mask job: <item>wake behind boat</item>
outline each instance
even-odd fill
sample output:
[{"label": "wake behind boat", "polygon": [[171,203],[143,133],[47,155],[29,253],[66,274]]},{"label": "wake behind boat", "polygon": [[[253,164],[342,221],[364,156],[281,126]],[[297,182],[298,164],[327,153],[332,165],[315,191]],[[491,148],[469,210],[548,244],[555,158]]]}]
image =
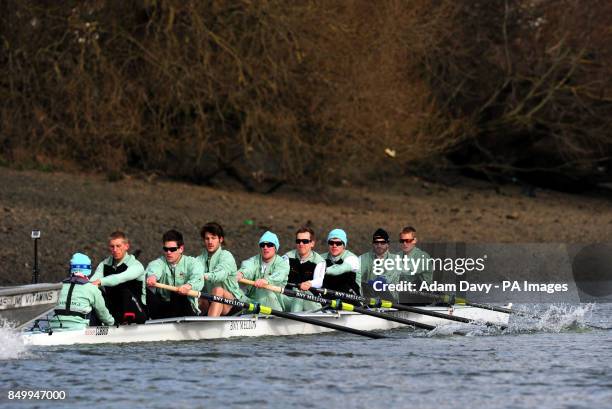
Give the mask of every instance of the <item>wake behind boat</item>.
[{"label": "wake behind boat", "polygon": [[[105,326],[89,327],[79,330],[46,332],[46,330],[37,329],[25,332],[23,336],[26,344],[44,346],[84,344],[123,343],[169,341],[193,341],[209,339],[221,339],[234,337],[285,336],[325,333],[334,330],[328,328],[269,315],[241,315],[243,316],[205,317],[181,317],[148,321],[144,324],[137,324],[126,326]],[[399,323],[357,313],[341,311],[328,311],[317,313],[296,313],[295,315],[332,323],[365,331],[382,331],[402,327]],[[452,310],[452,315],[476,321],[491,322],[501,326],[508,325],[509,314],[467,306],[456,305]],[[443,325],[452,322],[445,319],[420,314],[381,309],[390,314],[430,325]],[[421,309],[449,315],[449,308],[432,306]]]}]

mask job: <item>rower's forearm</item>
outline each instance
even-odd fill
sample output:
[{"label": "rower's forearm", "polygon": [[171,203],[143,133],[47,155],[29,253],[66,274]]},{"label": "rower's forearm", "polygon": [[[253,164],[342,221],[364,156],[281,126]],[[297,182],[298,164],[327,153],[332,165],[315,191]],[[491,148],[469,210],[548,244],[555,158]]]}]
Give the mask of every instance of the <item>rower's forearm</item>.
[{"label": "rower's forearm", "polygon": [[338,265],[333,265],[326,268],[325,274],[332,275],[330,276],[335,276],[350,272],[354,269],[353,268],[350,264],[346,263],[345,263]]},{"label": "rower's forearm", "polygon": [[133,265],[123,272],[118,274],[114,274],[104,277],[99,278],[102,286],[108,286],[113,287],[125,282],[142,278],[144,274],[144,270],[141,266]]}]

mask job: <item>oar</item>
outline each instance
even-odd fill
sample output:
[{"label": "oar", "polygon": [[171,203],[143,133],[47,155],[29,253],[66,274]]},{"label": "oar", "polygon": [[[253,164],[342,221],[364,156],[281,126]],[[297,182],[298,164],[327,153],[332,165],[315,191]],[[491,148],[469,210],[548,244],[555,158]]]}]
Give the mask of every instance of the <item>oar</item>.
[{"label": "oar", "polygon": [[[420,308],[394,303],[390,301],[372,298],[368,298],[356,295],[328,289],[318,289],[310,287],[310,290],[324,296],[328,294],[334,297],[350,300],[366,304],[373,308],[394,308],[398,310],[406,311],[430,316],[463,323],[477,324],[481,322],[478,321],[470,320],[470,319],[432,311],[425,310]],[[482,321],[487,326],[494,326],[505,330],[508,326],[496,324],[497,323]],[[287,284],[290,286],[297,286],[294,284]]]},{"label": "oar", "polygon": [[[510,314],[539,320],[543,318],[540,316],[521,311],[488,304],[472,302],[464,298],[453,296],[455,295],[441,294],[436,294],[420,291],[410,291],[411,294],[427,297],[436,301],[448,304],[463,304],[465,305],[492,311]],[[612,327],[603,327],[590,324],[583,324],[588,327],[601,330],[611,330]]]},{"label": "oar", "polygon": [[[436,328],[435,326],[382,313],[362,308],[337,300],[331,300],[303,292],[291,290],[287,288],[282,288],[277,286],[267,285],[262,287],[268,290],[286,295],[290,297],[298,298],[326,305],[338,310],[351,311],[357,312],[364,315],[368,315],[387,320],[397,322],[402,324],[429,330],[432,330]],[[243,284],[254,285],[254,281],[244,279],[240,279],[239,282]],[[459,332],[457,330],[456,334],[461,335],[465,335],[465,333]]]},{"label": "oar", "polygon": [[[158,288],[163,289],[174,292],[179,292],[179,288],[174,286],[167,285],[162,283],[157,282],[153,285]],[[201,293],[198,291],[193,290],[189,290],[186,295],[192,297],[200,297]]]},{"label": "oar", "polygon": [[[359,330],[335,324],[297,315],[276,310],[263,305],[244,302],[234,299],[228,299],[219,296],[203,293],[193,290],[189,290],[187,295],[193,297],[201,297],[213,302],[217,302],[238,307],[254,314],[272,315],[291,320],[298,321],[314,325],[368,337],[374,339],[387,338],[383,335],[367,331]],[[176,287],[160,283],[154,283],[155,287],[175,292],[178,292],[178,287]]]}]

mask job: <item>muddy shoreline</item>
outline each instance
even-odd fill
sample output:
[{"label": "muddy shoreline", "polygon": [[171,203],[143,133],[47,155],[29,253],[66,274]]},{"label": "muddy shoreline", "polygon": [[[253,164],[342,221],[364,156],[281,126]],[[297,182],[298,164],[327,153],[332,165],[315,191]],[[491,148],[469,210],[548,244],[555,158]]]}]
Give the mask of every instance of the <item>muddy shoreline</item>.
[{"label": "muddy shoreline", "polygon": [[[578,196],[537,189],[535,197],[526,196],[519,186],[505,186],[496,190],[492,185],[467,179],[454,186],[428,182],[415,177],[384,181],[384,185],[330,187],[320,190],[285,187],[270,195],[247,193],[237,190],[220,189],[129,175],[118,182],[110,182],[101,175],[36,172],[0,168],[0,237],[5,245],[0,248],[0,285],[27,283],[32,276],[33,244],[29,234],[35,227],[43,232],[38,246],[42,281],[58,281],[65,275],[67,261],[73,252],[82,251],[90,255],[96,265],[106,254],[106,236],[115,229],[125,230],[132,239],[132,250],[142,250],[140,257],[144,264],[159,256],[161,234],[172,227],[184,233],[187,254],[196,255],[202,251],[198,232],[203,222],[219,221],[226,230],[229,250],[233,252],[238,262],[258,252],[257,239],[268,228],[280,236],[282,254],[292,248],[293,232],[301,225],[308,224],[322,237],[332,228],[343,227],[349,234],[349,249],[358,254],[368,251],[372,233],[378,226],[387,229],[394,241],[403,225],[416,226],[421,242],[465,242],[496,243],[561,242],[584,243],[612,240],[612,202],[606,198]],[[324,248],[321,240],[316,248],[321,252]]]}]

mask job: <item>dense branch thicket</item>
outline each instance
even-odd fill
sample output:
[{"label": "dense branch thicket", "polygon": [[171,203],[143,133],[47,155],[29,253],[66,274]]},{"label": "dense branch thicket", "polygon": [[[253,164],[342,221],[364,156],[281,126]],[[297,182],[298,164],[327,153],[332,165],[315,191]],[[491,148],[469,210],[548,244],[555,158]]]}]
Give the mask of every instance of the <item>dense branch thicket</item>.
[{"label": "dense branch thicket", "polygon": [[590,179],[610,171],[612,144],[610,131],[612,96],[611,7],[608,1],[594,0],[587,6],[576,0],[525,0],[299,1],[173,1],[169,0],[49,2],[5,0],[0,5],[0,160],[20,165],[97,169],[116,175],[133,168],[206,183],[222,171],[232,175],[251,189],[264,182],[294,181],[308,175],[315,182],[329,177],[358,178],[401,171],[416,166],[458,166],[496,174],[537,171]]}]

